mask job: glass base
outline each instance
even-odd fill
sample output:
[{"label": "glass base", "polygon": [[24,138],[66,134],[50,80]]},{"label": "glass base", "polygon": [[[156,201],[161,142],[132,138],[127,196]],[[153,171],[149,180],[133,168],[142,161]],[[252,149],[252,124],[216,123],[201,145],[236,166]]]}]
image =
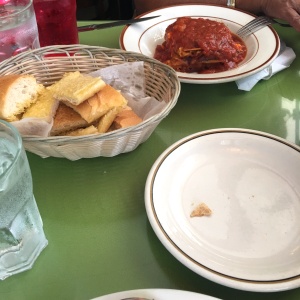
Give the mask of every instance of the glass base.
[{"label": "glass base", "polygon": [[20,244],[21,245],[11,247],[10,250],[3,253],[0,252],[0,280],[3,280],[12,275],[31,269],[35,261],[40,254],[43,249],[49,244],[45,236],[43,231],[41,232],[32,232],[25,237]]}]

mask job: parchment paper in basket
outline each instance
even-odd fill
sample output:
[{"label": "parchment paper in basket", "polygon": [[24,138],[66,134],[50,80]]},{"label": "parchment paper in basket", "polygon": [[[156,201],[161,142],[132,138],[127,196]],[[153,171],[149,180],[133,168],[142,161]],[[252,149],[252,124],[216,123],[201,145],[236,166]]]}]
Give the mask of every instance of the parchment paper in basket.
[{"label": "parchment paper in basket", "polygon": [[21,135],[31,135],[43,137],[47,137],[48,136],[51,129],[52,128],[53,120],[49,120],[38,118],[24,118],[19,121],[15,121],[11,123],[18,129],[18,130]]},{"label": "parchment paper in basket", "polygon": [[133,109],[136,114],[144,120],[145,120],[155,115],[161,111],[168,104],[163,101],[157,101],[154,97],[150,97],[146,95],[145,90],[145,86],[144,61],[139,61],[137,62],[130,62],[118,65],[110,66],[94,72],[90,73],[90,75],[95,77],[99,76],[108,84],[114,87],[115,89],[120,90],[123,95],[128,101],[129,106]]},{"label": "parchment paper in basket", "polygon": [[[144,83],[145,79],[143,62],[130,62],[124,64],[107,67],[89,74],[90,75],[95,77],[100,76],[108,84],[119,90],[128,101],[129,106],[144,120],[145,120],[163,110],[167,103],[163,101],[158,101],[152,97],[146,96]],[[33,118],[22,119],[22,120],[13,122],[13,124],[19,131],[21,135],[46,137],[49,135],[52,125],[53,120],[48,120]]]}]

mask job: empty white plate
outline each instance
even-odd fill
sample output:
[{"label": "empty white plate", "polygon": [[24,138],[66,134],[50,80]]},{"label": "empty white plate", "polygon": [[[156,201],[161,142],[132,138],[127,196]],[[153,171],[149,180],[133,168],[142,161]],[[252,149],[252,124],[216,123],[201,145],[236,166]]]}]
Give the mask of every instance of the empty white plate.
[{"label": "empty white plate", "polygon": [[[145,200],[148,217],[152,226],[158,237],[167,249],[181,262],[195,272],[211,280],[227,286],[250,291],[277,291],[300,287],[300,148],[284,139],[262,132],[243,129],[217,129],[197,133],[180,140],[162,153],[153,166],[148,177],[145,190]],[[192,210],[203,201],[212,211],[211,216],[190,217]]]}]

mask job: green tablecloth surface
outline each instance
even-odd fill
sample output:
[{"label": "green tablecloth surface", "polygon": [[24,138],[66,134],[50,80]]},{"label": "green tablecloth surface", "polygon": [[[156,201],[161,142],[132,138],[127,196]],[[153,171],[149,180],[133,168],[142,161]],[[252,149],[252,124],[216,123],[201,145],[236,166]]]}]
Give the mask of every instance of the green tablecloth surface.
[{"label": "green tablecloth surface", "polygon": [[[300,108],[300,61],[297,57],[291,66],[268,80],[260,82],[249,92],[240,91],[234,82],[212,85],[182,84],[178,102],[167,118],[162,121],[148,140],[132,152],[109,158],[102,157],[75,161],[59,158],[43,158],[31,153],[27,153],[33,176],[34,192],[44,224],[44,228],[49,244],[43,251],[31,270],[13,276],[0,283],[0,299],[10,300],[23,299],[63,299],[82,300],[120,291],[137,289],[158,288],[187,290],[209,295],[225,300],[239,299],[248,300],[300,300],[300,289],[271,293],[257,293],[238,290],[217,284],[202,277],[187,268],[169,253],[156,236],[147,218],[144,202],[145,181],[151,167],[160,154],[169,146],[178,140],[192,133],[215,128],[245,128],[257,130],[277,135],[299,145]],[[119,36],[122,28],[118,27],[103,30],[80,33],[80,40],[82,44],[119,48]],[[289,28],[282,28],[275,26],[281,38],[300,56],[300,34]],[[80,22],[81,26],[90,22]]]}]

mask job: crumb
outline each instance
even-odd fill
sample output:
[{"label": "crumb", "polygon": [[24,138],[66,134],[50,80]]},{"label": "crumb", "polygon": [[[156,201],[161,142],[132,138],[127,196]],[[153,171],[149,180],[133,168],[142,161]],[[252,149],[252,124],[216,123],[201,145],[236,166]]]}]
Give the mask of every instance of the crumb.
[{"label": "crumb", "polygon": [[205,203],[202,203],[200,204],[191,212],[190,217],[194,217],[209,216],[211,215],[212,211]]}]

